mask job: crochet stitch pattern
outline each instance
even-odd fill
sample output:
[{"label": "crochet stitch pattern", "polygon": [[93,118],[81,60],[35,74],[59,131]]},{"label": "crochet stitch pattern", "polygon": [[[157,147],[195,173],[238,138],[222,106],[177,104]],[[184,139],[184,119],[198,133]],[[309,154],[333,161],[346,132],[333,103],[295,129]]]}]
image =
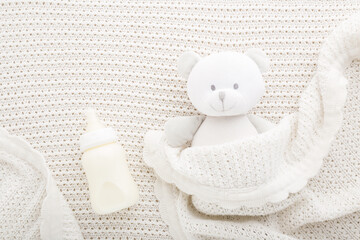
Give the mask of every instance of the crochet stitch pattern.
[{"label": "crochet stitch pattern", "polygon": [[[360,2],[356,0],[336,1],[285,0],[201,1],[175,1],[157,0],[153,1],[43,0],[10,0],[0,2],[0,126],[5,128],[10,134],[23,137],[44,156],[47,165],[58,187],[79,223],[84,239],[129,239],[172,239],[167,225],[160,216],[159,205],[154,193],[155,176],[153,170],[146,166],[142,158],[145,133],[151,130],[161,130],[169,117],[198,115],[186,95],[186,82],[177,74],[176,61],[185,50],[192,50],[204,56],[221,51],[243,51],[253,47],[263,49],[271,59],[271,70],[264,75],[266,93],[252,113],[277,123],[285,116],[298,111],[298,100],[316,71],[319,51],[325,39],[338,25],[360,9]],[[347,201],[328,203],[339,194],[346,198],[359,184],[360,155],[358,145],[360,138],[359,118],[360,62],[355,60],[345,71],[349,84],[343,124],[317,177],[308,183],[309,198],[296,200],[298,210],[289,214],[265,216],[258,221],[277,221],[280,225],[266,228],[270,232],[278,231],[279,226],[294,238],[315,240],[344,238],[355,239],[360,235],[359,214],[345,208]],[[85,117],[82,112],[88,107],[94,107],[103,118],[105,124],[120,133],[120,142],[126,151],[130,170],[140,190],[140,203],[126,211],[103,216],[95,215],[91,209],[86,178],[80,162],[81,155],[78,143],[79,137],[85,130]],[[323,222],[322,215],[334,211],[333,205],[341,206],[341,217]],[[312,206],[307,205],[307,201],[318,202]],[[250,232],[259,230],[256,225]]]}]

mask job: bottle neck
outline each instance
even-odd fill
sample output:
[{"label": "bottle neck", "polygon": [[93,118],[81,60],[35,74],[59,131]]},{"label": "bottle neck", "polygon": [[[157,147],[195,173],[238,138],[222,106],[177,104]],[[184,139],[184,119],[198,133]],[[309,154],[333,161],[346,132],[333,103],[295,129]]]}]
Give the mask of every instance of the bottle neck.
[{"label": "bottle neck", "polygon": [[117,139],[116,132],[111,128],[102,128],[97,130],[86,133],[80,137],[80,148],[81,152],[83,152],[89,149],[101,146],[102,145],[113,143],[117,141]]},{"label": "bottle neck", "polygon": [[110,145],[117,143],[114,141],[115,142],[111,142],[107,143],[92,147],[84,151],[85,152],[86,152],[96,149]]}]

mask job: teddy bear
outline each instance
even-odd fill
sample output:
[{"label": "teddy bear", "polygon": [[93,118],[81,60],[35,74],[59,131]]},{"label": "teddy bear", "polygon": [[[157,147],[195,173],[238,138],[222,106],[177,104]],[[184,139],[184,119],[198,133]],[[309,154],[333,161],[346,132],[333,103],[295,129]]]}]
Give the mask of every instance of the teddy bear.
[{"label": "teddy bear", "polygon": [[258,49],[249,49],[244,53],[234,52],[230,51],[215,53],[205,57],[201,57],[194,52],[185,52],[178,60],[178,71],[181,76],[187,79],[187,93],[190,100],[194,106],[202,115],[196,116],[185,116],[173,118],[167,121],[165,125],[165,134],[168,144],[173,147],[180,147],[187,143],[191,142],[191,147],[217,145],[235,141],[253,136],[266,131],[275,125],[263,118],[248,114],[248,113],[258,102],[265,92],[265,85],[262,75],[269,67],[269,61],[265,53]]}]

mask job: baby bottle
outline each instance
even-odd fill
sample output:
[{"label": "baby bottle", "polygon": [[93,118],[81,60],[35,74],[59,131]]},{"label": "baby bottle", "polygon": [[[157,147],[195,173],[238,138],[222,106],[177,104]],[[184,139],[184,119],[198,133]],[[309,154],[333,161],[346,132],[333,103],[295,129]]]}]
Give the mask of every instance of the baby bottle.
[{"label": "baby bottle", "polygon": [[116,132],[111,128],[106,128],[98,119],[94,110],[90,108],[87,113],[87,126],[86,133],[80,137],[80,149],[83,153],[82,158],[82,164],[86,174],[89,186],[91,206],[96,214],[108,214],[128,207],[133,205],[138,201],[139,197],[137,186],[132,177],[127,166],[125,153],[121,145],[117,142]]}]

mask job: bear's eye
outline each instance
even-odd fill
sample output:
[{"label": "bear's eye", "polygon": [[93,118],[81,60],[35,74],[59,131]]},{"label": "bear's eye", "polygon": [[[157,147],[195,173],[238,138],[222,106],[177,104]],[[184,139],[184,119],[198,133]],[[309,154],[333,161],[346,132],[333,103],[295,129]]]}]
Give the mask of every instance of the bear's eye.
[{"label": "bear's eye", "polygon": [[216,88],[215,85],[211,85],[211,90],[214,91],[215,91]]},{"label": "bear's eye", "polygon": [[238,87],[239,87],[237,83],[236,82],[233,86],[234,89],[238,89]]}]

